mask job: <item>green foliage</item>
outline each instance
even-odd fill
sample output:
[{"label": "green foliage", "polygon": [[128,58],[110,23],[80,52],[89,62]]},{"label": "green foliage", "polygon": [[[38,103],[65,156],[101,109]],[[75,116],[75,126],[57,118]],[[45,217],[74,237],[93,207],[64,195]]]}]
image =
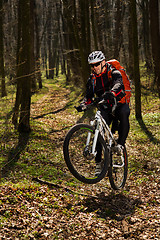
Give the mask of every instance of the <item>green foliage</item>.
[{"label": "green foliage", "polygon": [[[110,226],[117,231],[116,240],[119,236],[123,236],[122,229],[124,225],[131,224],[133,228],[142,216],[146,216],[144,228],[150,226],[150,217],[154,216],[152,220],[157,218],[156,210],[151,214],[153,206],[158,208],[157,190],[158,182],[159,142],[160,135],[159,128],[159,122],[160,116],[157,105],[159,101],[157,95],[152,93],[146,82],[142,82],[142,97],[143,121],[137,121],[134,112],[134,97],[132,97],[132,109],[130,117],[130,132],[127,141],[127,146],[129,162],[129,171],[126,188],[120,192],[115,193],[111,191],[107,177],[99,183],[95,185],[86,185],[81,183],[72,176],[65,165],[62,148],[65,135],[69,128],[78,121],[87,121],[94,114],[94,108],[89,114],[77,113],[74,108],[82,98],[81,94],[77,95],[73,88],[69,86],[65,87],[64,77],[53,80],[45,80],[43,89],[35,93],[32,97],[31,120],[32,131],[29,136],[25,135],[21,136],[14,129],[11,123],[11,115],[6,115],[12,110],[13,102],[8,99],[8,105],[6,110],[4,104],[2,104],[2,119],[1,117],[2,128],[0,132],[1,138],[1,156],[0,160],[2,177],[0,192],[0,203],[1,207],[0,224],[1,229],[5,232],[6,238],[10,236],[5,229],[12,229],[12,238],[27,239],[44,239],[49,237],[51,239],[66,239],[73,234],[78,239],[83,229],[84,236],[102,236],[102,233],[110,231]],[[48,182],[48,187],[43,184],[39,184],[32,180],[37,177]],[[157,228],[156,221],[153,229]],[[135,234],[137,230],[131,232]]]},{"label": "green foliage", "polygon": [[[81,89],[74,89],[71,85],[66,87],[64,76],[51,80],[45,80],[43,88],[35,93],[32,97],[32,102],[33,118],[31,115],[31,124],[33,130],[29,136],[29,140],[23,150],[20,150],[20,156],[16,159],[18,140],[18,133],[13,128],[11,121],[11,112],[13,105],[13,98],[15,89],[12,85],[10,88],[9,95],[2,100],[1,107],[2,113],[1,122],[3,127],[1,129],[1,150],[2,154],[0,159],[1,167],[6,166],[6,172],[8,169],[8,164],[14,166],[14,170],[10,172],[10,177],[18,181],[22,177],[25,181],[35,177],[43,176],[43,179],[59,183],[64,181],[68,182],[67,185],[72,185],[77,184],[76,181],[68,181],[68,173],[66,174],[63,170],[65,167],[62,150],[64,134],[67,130],[76,120],[81,121],[88,121],[94,113],[94,109],[89,112],[91,113],[77,113],[73,106],[79,104],[79,102],[82,98],[82,93],[80,94]],[[159,100],[157,95],[151,92],[151,79],[146,80],[144,69],[142,65],[142,98],[143,122],[140,123],[136,121],[134,114],[134,98],[132,95],[132,107],[130,119],[130,123],[131,127],[128,139],[130,145],[138,147],[137,151],[129,151],[129,158],[132,167],[131,170],[136,169],[140,169],[150,159],[159,159],[159,138],[160,140],[159,124],[160,114],[158,110],[158,104]],[[51,102],[48,102],[47,97],[49,95]],[[136,160],[138,154],[140,155],[139,160]],[[63,106],[62,108],[60,102],[64,102]],[[57,109],[55,103],[60,105]],[[134,94],[134,85],[133,87],[133,96]],[[7,109],[6,106],[6,100],[7,102]],[[54,93],[50,93],[51,90]],[[73,119],[70,119],[72,115]]]}]

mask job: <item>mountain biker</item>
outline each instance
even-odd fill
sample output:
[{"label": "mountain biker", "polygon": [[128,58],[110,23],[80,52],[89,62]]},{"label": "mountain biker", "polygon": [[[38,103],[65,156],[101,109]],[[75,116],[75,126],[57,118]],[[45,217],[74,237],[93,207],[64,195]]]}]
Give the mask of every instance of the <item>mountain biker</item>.
[{"label": "mountain biker", "polygon": [[[93,102],[94,94],[96,94],[96,96],[106,100],[107,108],[101,106],[101,114],[109,126],[113,119],[111,113],[112,106],[114,102],[115,97],[118,103],[115,113],[114,122],[119,121],[118,130],[117,151],[120,155],[123,151],[124,145],[129,132],[129,118],[130,112],[129,105],[126,103],[123,104],[119,102],[125,95],[124,87],[122,78],[121,73],[117,70],[113,68],[112,71],[112,77],[110,80],[108,77],[108,72],[111,68],[111,65],[106,62],[105,57],[102,51],[93,51],[88,57],[88,62],[91,67],[92,74],[90,76],[87,82],[86,96],[81,104],[76,108],[79,112],[83,110],[85,106]],[[96,167],[95,175],[98,175],[101,171],[101,146],[98,146],[98,142],[97,144]],[[112,129],[115,126],[112,122]]]}]

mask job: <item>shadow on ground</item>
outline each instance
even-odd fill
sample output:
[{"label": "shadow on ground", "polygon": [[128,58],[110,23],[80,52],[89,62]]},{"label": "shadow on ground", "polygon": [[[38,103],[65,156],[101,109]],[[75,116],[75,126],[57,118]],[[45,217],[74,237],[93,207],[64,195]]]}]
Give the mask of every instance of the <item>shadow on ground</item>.
[{"label": "shadow on ground", "polygon": [[108,195],[105,195],[104,193],[100,193],[102,194],[97,195],[97,198],[86,198],[83,200],[83,204],[86,208],[85,212],[89,212],[88,213],[92,212],[96,213],[97,217],[106,219],[109,218],[121,221],[124,217],[132,215],[135,211],[136,207],[138,207],[142,203],[140,199],[139,198],[135,199],[132,198],[121,193],[117,194],[114,194],[112,193]]},{"label": "shadow on ground", "polygon": [[149,131],[144,122],[143,119],[138,119],[138,122],[142,130],[143,130],[150,140],[152,142],[155,144],[159,144],[160,142],[160,141],[153,136],[152,132]]},{"label": "shadow on ground", "polygon": [[15,164],[18,160],[22,151],[26,148],[27,145],[29,140],[29,135],[31,134],[27,133],[20,133],[19,135],[18,144],[10,150],[9,154],[8,155],[7,161],[3,163],[3,166],[1,171],[2,177],[6,177],[11,170],[13,170]]}]

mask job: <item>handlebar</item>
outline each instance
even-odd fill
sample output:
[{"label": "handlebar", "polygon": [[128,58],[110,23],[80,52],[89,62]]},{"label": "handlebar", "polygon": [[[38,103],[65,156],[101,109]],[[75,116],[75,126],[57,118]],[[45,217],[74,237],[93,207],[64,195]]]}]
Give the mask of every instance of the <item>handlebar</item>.
[{"label": "handlebar", "polygon": [[[82,107],[82,111],[84,111],[90,108],[90,107],[95,106],[99,109],[100,106],[105,106],[106,109],[109,108],[108,103],[105,99],[99,98],[95,98],[93,102],[87,105],[84,104]],[[114,115],[117,105],[117,101],[115,97],[114,99],[114,103],[112,107],[111,113]],[[79,107],[73,106],[77,109]]]}]

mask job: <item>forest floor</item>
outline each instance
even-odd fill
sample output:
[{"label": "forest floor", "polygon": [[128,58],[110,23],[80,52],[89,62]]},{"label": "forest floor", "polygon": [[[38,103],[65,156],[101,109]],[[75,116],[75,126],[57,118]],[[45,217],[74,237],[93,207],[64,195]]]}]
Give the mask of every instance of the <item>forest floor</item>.
[{"label": "forest floor", "polygon": [[[31,109],[31,124],[33,131],[28,135],[21,136],[15,131],[10,123],[10,110],[13,106],[13,102],[12,98],[7,97],[1,105],[3,111],[3,115],[0,122],[6,126],[1,131],[1,147],[2,153],[1,162],[1,170],[2,176],[0,188],[0,239],[79,239],[83,240],[88,239],[145,239],[147,240],[152,239],[156,240],[160,239],[160,168],[159,161],[160,157],[159,148],[159,136],[160,138],[159,125],[160,117],[157,97],[152,97],[152,105],[149,106],[151,97],[146,95],[147,89],[144,90],[144,95],[143,122],[137,122],[132,111],[130,117],[131,127],[126,146],[127,145],[129,164],[129,171],[127,181],[123,190],[113,191],[111,188],[107,177],[97,184],[91,185],[87,185],[80,182],[71,175],[66,166],[63,157],[63,144],[64,138],[69,128],[81,119],[88,121],[82,113],[77,113],[73,106],[78,104],[79,96],[75,101],[75,95],[70,88],[66,88],[64,84],[59,80],[53,84],[47,82],[41,93],[37,93],[33,97]],[[9,107],[5,110],[6,106],[11,106]]]}]

